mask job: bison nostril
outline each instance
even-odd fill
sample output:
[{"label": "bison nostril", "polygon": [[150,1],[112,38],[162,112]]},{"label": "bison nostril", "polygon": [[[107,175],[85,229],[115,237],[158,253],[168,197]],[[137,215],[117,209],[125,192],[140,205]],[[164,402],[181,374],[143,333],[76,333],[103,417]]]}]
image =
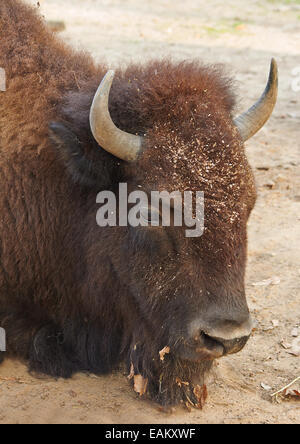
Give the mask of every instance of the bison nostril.
[{"label": "bison nostril", "polygon": [[235,350],[244,346],[252,330],[252,321],[251,316],[243,317],[239,316],[227,316],[218,318],[196,319],[189,325],[188,331],[191,337],[197,342],[201,342],[204,340],[208,341],[209,338],[222,344],[224,347],[227,353],[231,353],[231,350]]}]

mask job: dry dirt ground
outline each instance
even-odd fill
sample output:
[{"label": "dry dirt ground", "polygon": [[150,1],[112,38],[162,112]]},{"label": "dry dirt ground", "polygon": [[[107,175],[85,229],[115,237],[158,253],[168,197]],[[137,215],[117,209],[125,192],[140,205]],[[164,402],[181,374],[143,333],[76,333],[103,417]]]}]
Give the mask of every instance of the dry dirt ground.
[{"label": "dry dirt ground", "polygon": [[272,403],[270,394],[300,376],[300,357],[290,354],[288,346],[297,338],[292,336],[292,330],[300,324],[300,265],[299,261],[300,241],[300,95],[295,68],[300,67],[300,0],[270,1],[265,0],[253,1],[149,0],[40,0],[41,10],[48,20],[65,20],[66,29],[60,35],[73,46],[90,50],[98,61],[105,59],[113,66],[158,56],[172,55],[176,59],[190,59],[199,58],[206,62],[225,63],[236,80],[240,98],[239,110],[246,109],[260,94],[265,84],[271,56],[276,57],[279,67],[279,99],[274,113],[267,125],[247,143],[247,152],[256,176],[259,197],[249,223],[249,257],[246,283],[249,306],[256,321],[256,329],[244,350],[236,355],[221,359],[208,386],[209,396],[204,409],[188,411],[178,406],[173,414],[162,413],[152,402],[138,398],[129,385],[126,376],[121,370],[109,376],[97,377],[80,374],[70,380],[34,379],[19,362],[7,361],[0,368],[0,423],[296,423],[300,422],[300,400],[286,399],[279,403]]}]

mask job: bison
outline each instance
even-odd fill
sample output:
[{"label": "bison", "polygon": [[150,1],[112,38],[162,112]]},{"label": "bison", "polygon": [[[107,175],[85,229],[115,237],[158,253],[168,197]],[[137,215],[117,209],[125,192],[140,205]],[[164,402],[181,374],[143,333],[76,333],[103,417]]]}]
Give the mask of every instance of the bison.
[{"label": "bison", "polygon": [[[220,66],[208,66],[197,62],[175,62],[168,59],[151,61],[111,72],[104,64],[96,65],[88,54],[71,50],[49,30],[37,12],[19,0],[5,0],[0,3],[0,65],[6,72],[6,91],[0,94],[0,327],[6,331],[7,354],[27,361],[30,371],[66,378],[81,370],[103,375],[126,361],[132,380],[142,382],[142,387],[135,389],[163,405],[171,405],[181,401],[199,405],[199,389],[215,358],[242,350],[252,330],[244,285],[247,243],[246,224],[256,199],[255,181],[244,151],[244,142],[257,132],[271,115],[277,96],[277,64],[272,60],[268,83],[262,96],[247,112],[234,118],[235,95],[232,82]],[[99,206],[95,199],[100,190],[117,191],[119,183],[126,183],[129,190],[203,191],[205,203],[205,227],[202,237],[185,237],[185,226],[97,226],[96,216]]]}]

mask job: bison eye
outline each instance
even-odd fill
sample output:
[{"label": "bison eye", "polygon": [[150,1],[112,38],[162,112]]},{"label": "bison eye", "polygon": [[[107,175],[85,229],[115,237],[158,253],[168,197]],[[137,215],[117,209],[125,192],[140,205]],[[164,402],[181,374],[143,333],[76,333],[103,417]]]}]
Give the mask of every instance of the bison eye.
[{"label": "bison eye", "polygon": [[142,207],[140,210],[140,216],[142,221],[143,221],[149,225],[156,226],[160,226],[161,220],[161,215],[159,211],[159,210],[154,207]]}]

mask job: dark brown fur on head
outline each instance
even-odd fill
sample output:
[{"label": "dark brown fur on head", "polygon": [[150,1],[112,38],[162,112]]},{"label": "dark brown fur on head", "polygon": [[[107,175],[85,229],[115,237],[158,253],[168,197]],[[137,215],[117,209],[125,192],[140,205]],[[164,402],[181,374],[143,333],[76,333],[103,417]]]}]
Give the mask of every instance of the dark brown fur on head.
[{"label": "dark brown fur on head", "polygon": [[[0,4],[0,66],[6,69],[7,91],[0,94],[0,155],[1,183],[0,206],[3,216],[0,222],[0,326],[6,329],[9,352],[30,360],[30,368],[57,376],[69,376],[76,371],[87,370],[99,373],[110,370],[123,359],[149,381],[149,393],[162,404],[170,404],[193,395],[193,384],[200,382],[212,363],[207,361],[195,363],[175,357],[178,349],[187,342],[187,326],[195,316],[205,312],[247,311],[244,289],[244,274],[246,259],[246,222],[255,200],[253,177],[240,139],[232,122],[234,99],[231,83],[220,67],[205,66],[197,62],[176,63],[169,60],[155,60],[143,65],[131,65],[125,70],[117,70],[110,96],[109,108],[114,123],[124,131],[145,136],[144,152],[135,163],[128,164],[115,158],[98,146],[92,136],[89,125],[89,112],[94,94],[107,69],[103,64],[96,67],[88,55],[74,52],[58,40],[45,26],[41,18],[30,8],[18,0],[6,0]],[[128,182],[131,188],[138,186],[145,190],[203,191],[205,196],[205,231],[201,238],[186,239],[182,228],[123,227],[100,229],[96,224],[96,193],[104,189],[115,189],[121,181]],[[158,352],[165,346],[170,346],[170,354],[161,362]],[[177,379],[189,382],[189,386],[178,386]]]}]

